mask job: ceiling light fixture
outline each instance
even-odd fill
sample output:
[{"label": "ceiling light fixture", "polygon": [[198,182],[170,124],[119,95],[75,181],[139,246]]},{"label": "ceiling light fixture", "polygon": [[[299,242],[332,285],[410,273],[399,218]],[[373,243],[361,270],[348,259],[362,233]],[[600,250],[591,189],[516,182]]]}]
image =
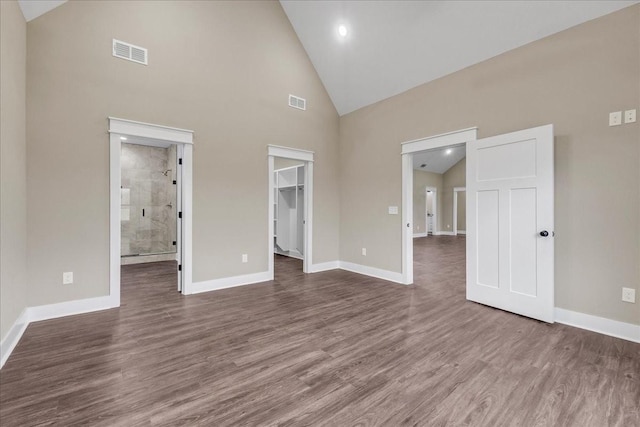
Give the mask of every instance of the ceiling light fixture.
[{"label": "ceiling light fixture", "polygon": [[445,153],[446,154],[448,155],[452,153],[452,149],[447,149]]},{"label": "ceiling light fixture", "polygon": [[348,32],[347,27],[344,25],[340,25],[338,28],[338,34],[343,38],[347,36]]}]

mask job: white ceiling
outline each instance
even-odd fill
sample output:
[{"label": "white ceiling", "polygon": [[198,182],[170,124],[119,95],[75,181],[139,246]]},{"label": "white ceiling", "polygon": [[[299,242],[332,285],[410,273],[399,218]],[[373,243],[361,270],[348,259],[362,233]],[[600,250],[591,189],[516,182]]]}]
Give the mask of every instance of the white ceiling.
[{"label": "white ceiling", "polygon": [[66,2],[68,0],[18,0],[21,9],[26,21],[28,22],[55,8],[60,5]]},{"label": "white ceiling", "polygon": [[[443,174],[466,156],[466,148],[464,143],[460,145],[447,147],[420,152],[413,154],[413,168],[418,170]],[[448,149],[452,150],[448,155],[447,152]],[[421,167],[422,163],[427,165],[425,167]]]},{"label": "white ceiling", "polygon": [[[340,115],[345,114],[541,38],[633,4],[639,1],[541,1],[300,1],[280,0],[285,11]],[[337,29],[342,23],[348,27],[349,33],[344,41],[339,39]]]}]

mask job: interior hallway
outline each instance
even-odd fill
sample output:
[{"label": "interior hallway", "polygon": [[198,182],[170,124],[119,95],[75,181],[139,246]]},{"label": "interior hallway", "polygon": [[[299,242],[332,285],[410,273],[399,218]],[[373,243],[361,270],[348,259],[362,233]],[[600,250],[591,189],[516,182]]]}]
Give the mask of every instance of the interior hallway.
[{"label": "interior hallway", "polygon": [[303,275],[299,260],[276,258],[276,281],[184,297],[175,290],[175,269],[171,263],[125,267],[122,282],[123,306],[119,309],[40,322],[31,324],[0,374],[0,419],[3,427],[40,424],[110,426],[165,425],[383,425],[523,425],[627,426],[640,424],[640,345],[559,324],[549,325],[464,300],[464,238],[439,236],[415,239],[415,286],[404,286],[339,270]]}]

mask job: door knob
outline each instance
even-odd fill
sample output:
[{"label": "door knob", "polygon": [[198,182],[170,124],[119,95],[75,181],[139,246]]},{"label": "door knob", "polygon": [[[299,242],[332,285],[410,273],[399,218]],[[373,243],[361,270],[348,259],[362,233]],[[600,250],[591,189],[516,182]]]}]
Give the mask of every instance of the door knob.
[{"label": "door knob", "polygon": [[541,235],[539,236],[546,237],[549,235],[549,232],[545,230],[541,231],[539,234]]}]

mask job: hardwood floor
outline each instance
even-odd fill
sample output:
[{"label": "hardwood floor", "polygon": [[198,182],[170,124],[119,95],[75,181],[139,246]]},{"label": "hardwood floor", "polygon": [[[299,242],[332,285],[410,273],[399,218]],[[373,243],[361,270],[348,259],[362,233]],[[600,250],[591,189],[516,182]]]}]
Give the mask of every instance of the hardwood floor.
[{"label": "hardwood floor", "polygon": [[457,425],[494,426],[640,426],[640,345],[562,325],[551,325],[464,301],[464,238],[442,236],[415,239],[415,286],[403,286],[339,270],[309,275],[301,274],[301,261],[278,256],[275,281],[185,297],[176,292],[174,266],[171,262],[124,266],[122,277],[122,308],[31,324],[0,374],[0,426],[59,425],[63,426],[226,425],[428,426]]}]

